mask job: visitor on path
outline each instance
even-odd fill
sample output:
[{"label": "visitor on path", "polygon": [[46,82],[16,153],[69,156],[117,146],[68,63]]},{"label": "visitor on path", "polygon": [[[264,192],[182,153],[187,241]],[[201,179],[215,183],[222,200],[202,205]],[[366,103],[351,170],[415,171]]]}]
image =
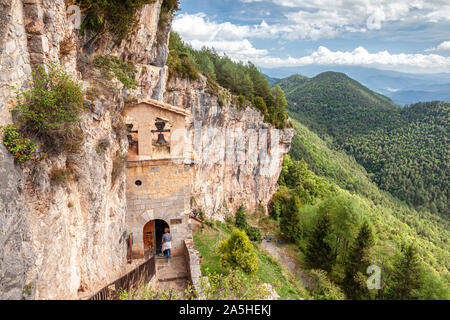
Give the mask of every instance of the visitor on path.
[{"label": "visitor on path", "polygon": [[167,258],[170,259],[170,255],[172,246],[171,245],[171,241],[173,241],[173,238],[170,232],[170,230],[169,228],[165,228],[165,233],[162,237],[162,250],[164,254],[167,252]]}]

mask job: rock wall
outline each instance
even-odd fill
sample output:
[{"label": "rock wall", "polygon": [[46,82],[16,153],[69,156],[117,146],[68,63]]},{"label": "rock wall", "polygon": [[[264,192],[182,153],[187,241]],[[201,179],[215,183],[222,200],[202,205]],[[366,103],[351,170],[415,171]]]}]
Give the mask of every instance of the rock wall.
[{"label": "rock wall", "polygon": [[190,152],[185,156],[194,163],[192,194],[194,199],[193,206],[203,209],[207,216],[214,219],[224,220],[227,215],[232,216],[240,205],[244,205],[251,211],[256,209],[260,205],[266,207],[272,196],[278,189],[277,183],[281,170],[283,158],[289,151],[291,141],[294,134],[294,129],[280,130],[263,121],[263,115],[256,109],[248,106],[242,107],[232,104],[230,98],[224,106],[220,106],[217,97],[208,93],[206,80],[203,76],[199,81],[191,81],[174,77],[168,82],[165,98],[166,102],[178,106],[190,108],[191,114],[189,129]]},{"label": "rock wall", "polygon": [[[0,299],[21,299],[27,276],[27,272],[33,261],[34,257],[30,239],[29,224],[24,206],[24,176],[21,169],[14,164],[14,159],[2,144],[0,144],[0,267]],[[8,108],[12,85],[22,86],[31,72],[26,46],[26,38],[23,20],[23,8],[19,0],[0,0],[0,126],[11,122],[11,116]]]},{"label": "rock wall", "polygon": [[[166,69],[162,63],[167,57],[167,35],[158,36],[158,21],[162,0],[146,6],[139,12],[138,27],[128,40],[118,42],[106,36],[91,44],[84,38],[79,38],[63,0],[0,0],[0,89],[0,126],[12,122],[10,110],[15,104],[15,97],[11,87],[22,88],[32,79],[31,72],[40,63],[62,63],[69,72],[82,83],[87,93],[85,103],[89,110],[82,116],[79,128],[83,133],[84,139],[76,153],[63,152],[39,161],[18,165],[4,147],[0,145],[0,266],[0,299],[76,299],[105,285],[124,274],[126,268],[126,226],[125,163],[119,164],[119,173],[113,173],[113,166],[128,149],[127,136],[120,133],[120,121],[118,117],[126,99],[133,95],[144,93],[152,97],[157,86],[161,92],[160,76]],[[134,92],[126,89],[119,81],[105,81],[99,71],[92,67],[91,60],[98,54],[111,54],[134,62],[138,68],[146,67],[146,72],[139,72],[140,88]],[[66,181],[56,183],[50,179],[54,169],[71,169]],[[104,152],[98,152],[97,146],[101,142],[108,146]]]}]

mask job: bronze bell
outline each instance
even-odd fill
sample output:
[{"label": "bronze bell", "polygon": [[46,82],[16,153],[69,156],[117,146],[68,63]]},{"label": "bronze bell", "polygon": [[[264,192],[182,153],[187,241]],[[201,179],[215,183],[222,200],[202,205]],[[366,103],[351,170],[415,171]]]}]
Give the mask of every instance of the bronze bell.
[{"label": "bronze bell", "polygon": [[157,121],[156,123],[155,121],[155,126],[156,126],[159,132],[163,132],[164,128],[166,124],[165,122],[161,121]]},{"label": "bronze bell", "polygon": [[160,133],[158,136],[157,142],[156,143],[161,145],[166,144],[167,144],[167,142],[164,137],[163,133]]},{"label": "bronze bell", "polygon": [[155,123],[155,127],[156,126],[158,130],[155,132],[159,132],[158,138],[156,142],[156,144],[163,145],[163,144],[167,144],[167,142],[164,137],[164,134],[161,132],[167,131],[169,130],[164,130],[166,123],[162,121],[159,121]]}]

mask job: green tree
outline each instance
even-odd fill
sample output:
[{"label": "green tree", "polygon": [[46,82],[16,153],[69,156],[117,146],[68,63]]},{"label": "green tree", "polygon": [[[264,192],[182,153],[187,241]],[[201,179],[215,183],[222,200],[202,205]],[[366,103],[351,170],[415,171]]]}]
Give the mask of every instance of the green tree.
[{"label": "green tree", "polygon": [[248,226],[247,221],[247,216],[246,209],[245,207],[241,205],[236,212],[235,217],[235,223],[238,228],[242,230],[245,230],[247,227]]},{"label": "green tree", "polygon": [[279,201],[275,201],[272,206],[272,208],[270,212],[270,216],[275,220],[278,221],[281,215],[281,203]]},{"label": "green tree", "polygon": [[287,205],[281,216],[280,225],[280,229],[281,233],[286,240],[299,244],[302,238],[303,233],[300,216],[300,212],[301,204],[300,200],[298,196],[294,195],[288,200]]},{"label": "green tree", "polygon": [[284,92],[279,85],[276,85],[272,90],[272,94],[274,98],[275,105],[278,110],[284,110],[284,109],[287,105],[287,103]]},{"label": "green tree", "polygon": [[321,269],[330,272],[334,264],[336,259],[331,247],[326,239],[329,235],[331,227],[331,223],[330,218],[327,214],[321,214],[312,233],[307,246],[305,254],[305,262],[309,269]]},{"label": "green tree", "polygon": [[245,231],[235,229],[229,238],[219,243],[218,247],[218,251],[220,255],[220,262],[224,268],[239,269],[243,270],[247,274],[255,274],[258,269],[258,259],[253,247]]},{"label": "green tree", "polygon": [[402,248],[401,256],[399,256],[394,264],[393,274],[390,279],[390,285],[387,294],[388,298],[394,300],[410,300],[418,298],[417,291],[423,283],[423,274],[416,248],[412,243]]},{"label": "green tree", "polygon": [[346,294],[350,299],[362,299],[368,297],[368,291],[366,281],[365,272],[370,263],[369,258],[370,250],[374,244],[374,239],[372,230],[368,223],[364,222],[352,247],[348,258],[345,264],[345,277],[343,283],[343,287]]},{"label": "green tree", "polygon": [[335,255],[338,258],[339,262],[345,262],[348,251],[351,243],[355,238],[358,232],[360,225],[360,221],[362,213],[355,199],[351,197],[343,195],[332,197],[326,199],[319,204],[318,213],[321,214],[328,214],[331,220],[331,227],[329,240]]},{"label": "green tree", "polygon": [[286,109],[287,103],[285,96],[283,91],[279,85],[277,85],[272,89],[273,103],[273,107],[269,107],[269,112],[272,119],[279,126],[283,128],[284,128],[284,123],[287,118],[288,118]]},{"label": "green tree", "polygon": [[345,300],[345,295],[340,288],[329,279],[326,272],[323,270],[311,270],[310,273],[311,279],[313,282],[313,294],[316,300]]}]

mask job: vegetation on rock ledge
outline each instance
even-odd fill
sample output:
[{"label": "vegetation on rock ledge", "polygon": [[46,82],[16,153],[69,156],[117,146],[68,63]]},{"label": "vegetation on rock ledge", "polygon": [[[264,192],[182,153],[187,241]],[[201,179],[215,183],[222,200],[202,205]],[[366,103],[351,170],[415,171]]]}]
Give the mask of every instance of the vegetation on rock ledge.
[{"label": "vegetation on rock ledge", "polygon": [[[30,85],[19,90],[17,96],[17,106],[12,111],[16,118],[15,126],[20,133],[30,136],[34,135],[38,139],[42,141],[44,146],[53,151],[58,152],[66,151],[73,152],[77,152],[83,139],[83,133],[77,126],[84,108],[83,103],[83,95],[81,84],[73,80],[71,76],[65,72],[62,66],[54,64],[39,65],[33,75],[33,81]],[[31,146],[25,147],[22,144],[22,151],[26,150],[30,150]],[[29,140],[22,140],[28,144]]]},{"label": "vegetation on rock ledge", "polygon": [[285,128],[288,124],[288,116],[285,108],[287,103],[283,91],[279,86],[271,90],[269,83],[262,73],[258,70],[256,66],[250,62],[246,65],[234,62],[226,55],[221,56],[212,49],[204,48],[199,51],[194,49],[183,42],[178,34],[172,32],[170,37],[169,48],[169,55],[167,63],[169,70],[169,78],[176,75],[180,77],[192,80],[199,80],[199,74],[203,74],[207,79],[208,92],[219,97],[219,104],[223,105],[225,100],[223,91],[220,89],[219,85],[231,91],[236,97],[237,104],[243,106],[247,101],[259,110],[264,116],[264,121],[274,124],[278,128]]},{"label": "vegetation on rock ledge", "polygon": [[105,56],[96,56],[94,60],[94,66],[101,70],[102,74],[109,80],[111,80],[115,77],[125,86],[130,89],[134,89],[139,85],[135,78],[137,71],[135,67],[130,62],[125,62],[114,56],[107,55]]},{"label": "vegetation on rock ledge", "polygon": [[12,125],[9,125],[4,127],[0,127],[4,135],[3,143],[8,150],[14,156],[18,163],[23,163],[31,158],[31,152],[38,149],[38,147],[31,139],[24,137],[21,133],[17,131],[17,128]]}]

